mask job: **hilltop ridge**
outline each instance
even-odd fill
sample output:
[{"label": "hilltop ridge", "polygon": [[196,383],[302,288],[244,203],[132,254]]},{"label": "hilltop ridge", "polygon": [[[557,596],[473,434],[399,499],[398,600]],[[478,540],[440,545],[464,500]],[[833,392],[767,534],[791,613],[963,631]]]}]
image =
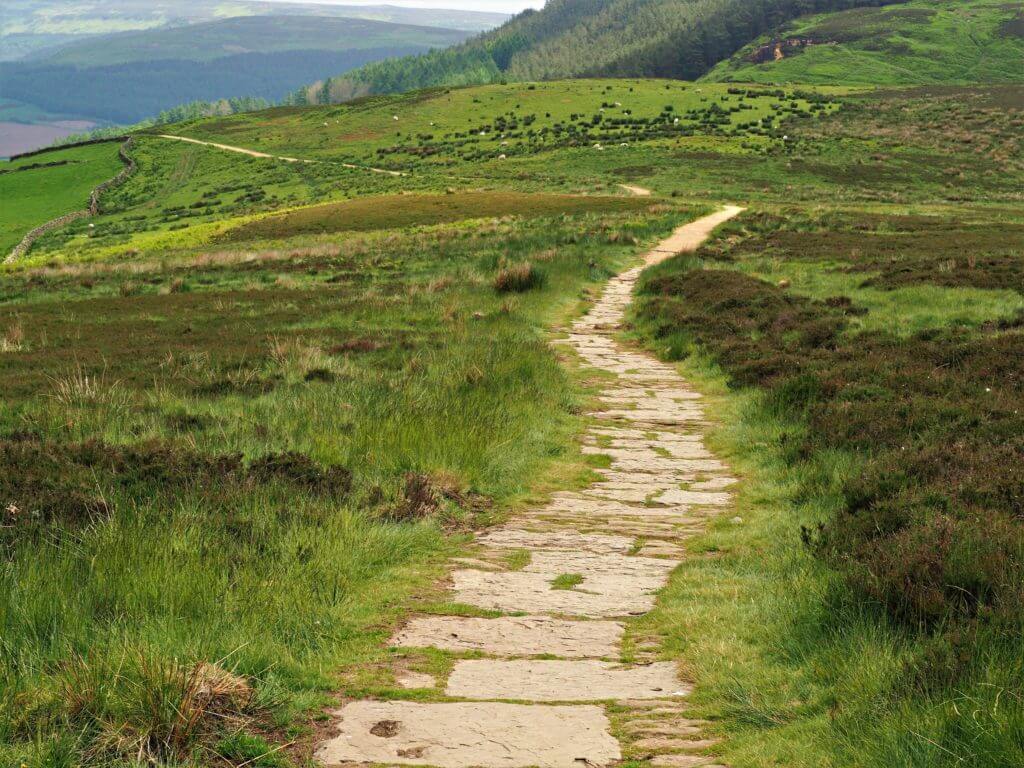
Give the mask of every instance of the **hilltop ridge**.
[{"label": "hilltop ridge", "polygon": [[428,87],[575,77],[660,77],[695,79],[761,34],[803,14],[885,4],[883,0],[649,0],[550,0],[541,11],[526,10],[496,29],[451,48],[422,55],[378,62],[339,76],[323,79],[292,94],[291,103],[333,103],[372,93],[391,93]]}]

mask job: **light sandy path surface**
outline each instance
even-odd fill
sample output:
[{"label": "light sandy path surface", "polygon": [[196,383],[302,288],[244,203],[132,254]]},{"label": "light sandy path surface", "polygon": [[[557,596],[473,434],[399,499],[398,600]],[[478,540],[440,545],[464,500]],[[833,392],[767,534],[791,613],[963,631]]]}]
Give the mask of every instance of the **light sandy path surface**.
[{"label": "light sandy path surface", "polygon": [[336,164],[328,161],[303,159],[285,156],[274,155],[235,146],[200,140],[188,137],[164,134],[157,134],[159,138],[195,144],[210,147],[254,157],[278,160],[291,163],[330,163],[347,168],[394,176],[405,176],[403,172],[341,162]]},{"label": "light sandy path surface", "polygon": [[653,193],[648,189],[643,187],[625,184],[619,184],[618,186],[636,196],[649,196]]},{"label": "light sandy path surface", "polygon": [[[731,207],[682,227],[646,255],[644,264],[613,278],[592,310],[574,323],[565,343],[574,349],[585,364],[617,375],[604,386],[584,450],[612,458],[602,480],[580,492],[557,493],[551,502],[479,537],[480,553],[453,574],[452,600],[520,615],[488,619],[433,615],[415,618],[391,640],[394,646],[439,648],[478,656],[457,659],[443,690],[449,702],[353,701],[335,712],[334,734],[319,746],[316,758],[327,767],[371,763],[459,768],[596,768],[610,765],[626,756],[666,768],[713,767],[714,759],[701,754],[715,743],[702,735],[702,723],[687,717],[686,697],[691,689],[672,662],[658,661],[658,638],[633,638],[639,663],[621,664],[621,642],[632,618],[650,610],[684,552],[680,541],[700,531],[706,519],[730,502],[728,469],[703,446],[705,421],[700,398],[672,367],[614,340],[642,269],[677,253],[696,249],[714,228],[743,210]],[[504,569],[509,551],[528,550],[529,562],[519,570]],[[583,580],[572,589],[552,589],[552,581],[564,574],[577,574]],[[435,687],[432,677],[415,674],[406,687]],[[613,715],[606,711],[607,702],[618,702]]]}]

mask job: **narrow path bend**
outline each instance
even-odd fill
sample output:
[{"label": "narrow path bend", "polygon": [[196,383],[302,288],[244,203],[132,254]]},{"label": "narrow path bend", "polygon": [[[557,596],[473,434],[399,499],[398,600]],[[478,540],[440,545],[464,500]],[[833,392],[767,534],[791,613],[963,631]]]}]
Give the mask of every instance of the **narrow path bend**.
[{"label": "narrow path bend", "polygon": [[193,138],[167,134],[154,134],[159,138],[195,144],[214,148],[258,158],[274,159],[290,163],[301,163],[314,164],[325,163],[337,165],[347,168],[394,176],[406,176],[404,172],[340,162],[304,159],[270,154],[235,146],[220,143],[205,141]]},{"label": "narrow path bend", "polygon": [[[328,767],[372,763],[460,768],[600,768],[629,756],[669,768],[711,766],[715,761],[699,754],[714,743],[702,736],[702,723],[687,716],[688,683],[679,679],[676,663],[658,660],[660,641],[630,634],[630,618],[648,612],[684,554],[680,541],[702,529],[705,520],[730,502],[728,469],[703,446],[705,420],[699,396],[672,367],[614,340],[642,269],[679,253],[696,249],[717,226],[743,210],[730,207],[681,227],[646,255],[644,264],[612,278],[596,306],[574,323],[566,342],[589,365],[615,374],[601,392],[602,409],[594,413],[584,451],[611,457],[602,480],[581,491],[557,493],[551,502],[479,537],[480,553],[453,573],[452,601],[503,613],[498,619],[431,615],[414,617],[392,640],[392,645],[413,648],[432,647],[460,653],[445,686],[446,702],[354,700],[335,712],[335,734],[318,747],[317,759]],[[409,688],[435,687],[433,678],[410,673],[398,681]],[[530,561],[519,570],[508,570],[509,552],[526,549]],[[637,664],[622,664],[622,640],[629,632]],[[551,588],[559,577],[579,584],[567,589]]]},{"label": "narrow path bend", "polygon": [[627,191],[636,196],[643,196],[641,197],[651,196],[651,190],[644,187],[626,184],[618,184],[619,187],[626,191]]}]

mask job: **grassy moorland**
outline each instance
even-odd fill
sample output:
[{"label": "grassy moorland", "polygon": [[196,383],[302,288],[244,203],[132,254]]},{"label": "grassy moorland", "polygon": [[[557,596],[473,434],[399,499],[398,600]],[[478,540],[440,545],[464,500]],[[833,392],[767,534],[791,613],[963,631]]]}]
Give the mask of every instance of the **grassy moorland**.
[{"label": "grassy moorland", "polygon": [[[5,398],[0,420],[0,494],[4,501],[0,681],[0,764],[120,765],[139,756],[172,765],[238,764],[271,750],[264,739],[293,740],[297,714],[326,700],[339,670],[371,664],[410,593],[426,590],[441,560],[471,530],[546,483],[567,481],[584,466],[571,459],[578,396],[544,339],[543,328],[578,305],[581,289],[604,279],[636,250],[689,216],[685,208],[634,204],[610,211],[595,197],[592,212],[577,202],[572,211],[416,228],[395,225],[385,232],[302,235],[183,252],[156,262],[135,260],[25,270],[5,277],[0,375]],[[216,663],[246,683],[206,699],[195,688],[212,672],[196,663]]]},{"label": "grassy moorland", "polygon": [[[318,709],[333,695],[424,696],[395,685],[396,663],[444,668],[445,654],[397,659],[381,646],[413,599],[432,599],[431,581],[470,531],[543,490],[578,481],[586,469],[572,448],[586,391],[545,344],[545,329],[577,310],[601,281],[678,223],[726,200],[750,209],[693,258],[670,261],[648,275],[637,310],[637,335],[684,367],[715,404],[717,446],[745,477],[738,508],[688,544],[697,556],[681,566],[648,626],[698,682],[695,704],[727,738],[720,749],[731,766],[1014,765],[1021,759],[1019,466],[1022,185],[1022,91],[1015,87],[855,90],[712,85],[629,80],[483,87],[385,97],[334,107],[292,108],[184,124],[165,131],[318,162],[287,164],[139,134],[134,149],[139,172],[104,198],[104,214],[46,237],[19,263],[0,270],[0,639],[0,762],[38,766],[283,766],[303,763]],[[376,174],[340,162],[399,168],[406,176]],[[653,197],[629,197],[619,184],[646,186]]]},{"label": "grassy moorland", "polygon": [[[961,0],[952,3],[939,0],[913,0],[887,8],[857,8],[834,13],[801,17],[759,39],[716,66],[703,79],[711,82],[903,85],[1020,82],[1023,75],[1020,63],[1024,55],[1024,12],[1019,4],[996,0]],[[775,60],[775,42],[782,41],[781,59]]]},{"label": "grassy moorland", "polygon": [[[620,184],[641,185],[663,195],[708,202],[798,200],[811,205],[822,199],[860,204],[1019,200],[1020,88],[934,88],[900,91],[803,91],[630,80],[486,87],[383,97],[337,107],[291,108],[196,122],[162,130],[201,139],[320,162],[288,164],[140,134],[134,152],[140,170],[126,184],[104,196],[104,216],[68,227],[38,243],[30,256],[34,262],[121,258],[130,252],[145,254],[214,241],[227,230],[284,210],[390,192],[438,192],[453,189],[606,195]],[[405,171],[407,176],[393,177],[344,167],[340,162],[381,166]],[[463,112],[466,128],[453,125],[451,115]]]},{"label": "grassy moorland", "polygon": [[1019,736],[1024,719],[1020,642],[1024,540],[1020,530],[1024,336],[1024,212],[975,206],[887,211],[777,206],[745,214],[692,257],[675,259],[646,274],[636,315],[641,337],[714,395],[723,424],[714,441],[746,477],[735,518],[721,520],[695,548],[716,555],[684,563],[649,628],[665,635],[669,652],[702,671],[698,699],[726,736],[724,753],[732,765],[989,766],[1019,764],[1024,757]]}]

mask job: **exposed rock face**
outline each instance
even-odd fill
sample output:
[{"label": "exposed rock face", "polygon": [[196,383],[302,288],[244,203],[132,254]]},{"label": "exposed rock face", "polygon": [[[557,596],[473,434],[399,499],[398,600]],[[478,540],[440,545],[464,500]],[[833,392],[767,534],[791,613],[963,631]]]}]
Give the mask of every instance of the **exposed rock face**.
[{"label": "exposed rock face", "polygon": [[811,38],[797,38],[777,39],[754,50],[747,59],[751,62],[758,64],[781,60],[786,57],[797,54],[808,46],[820,44]]}]

